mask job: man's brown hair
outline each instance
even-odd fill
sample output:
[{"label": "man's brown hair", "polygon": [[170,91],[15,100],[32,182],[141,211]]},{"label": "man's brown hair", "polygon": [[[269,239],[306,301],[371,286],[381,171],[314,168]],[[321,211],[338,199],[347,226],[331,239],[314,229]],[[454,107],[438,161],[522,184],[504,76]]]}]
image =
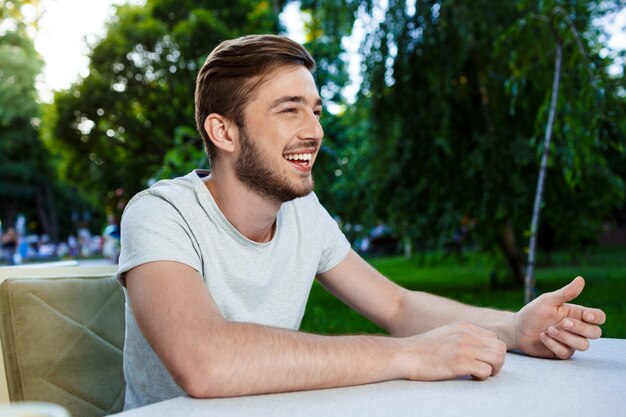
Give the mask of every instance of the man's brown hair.
[{"label": "man's brown hair", "polygon": [[243,108],[252,98],[254,91],[262,81],[263,77],[279,67],[287,65],[303,65],[312,73],[316,65],[314,59],[304,47],[286,37],[274,35],[250,35],[222,42],[209,54],[197,77],[195,95],[195,113],[197,129],[202,137],[209,160],[213,163],[217,150],[204,129],[204,122],[210,113],[217,113],[234,121],[240,127],[244,126]]}]

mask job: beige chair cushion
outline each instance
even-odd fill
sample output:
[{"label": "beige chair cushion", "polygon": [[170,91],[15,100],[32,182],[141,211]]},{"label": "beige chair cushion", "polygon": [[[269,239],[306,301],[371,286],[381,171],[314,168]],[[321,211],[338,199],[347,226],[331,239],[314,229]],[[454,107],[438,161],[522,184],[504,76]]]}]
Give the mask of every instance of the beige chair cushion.
[{"label": "beige chair cushion", "polygon": [[101,416],[120,411],[123,406],[125,386],[122,367],[122,353],[124,338],[124,298],[122,289],[113,277],[109,276],[58,278],[24,278],[8,279],[0,285],[0,311],[2,318],[0,327],[9,392],[11,401],[32,400],[57,403],[67,408],[74,417]]}]

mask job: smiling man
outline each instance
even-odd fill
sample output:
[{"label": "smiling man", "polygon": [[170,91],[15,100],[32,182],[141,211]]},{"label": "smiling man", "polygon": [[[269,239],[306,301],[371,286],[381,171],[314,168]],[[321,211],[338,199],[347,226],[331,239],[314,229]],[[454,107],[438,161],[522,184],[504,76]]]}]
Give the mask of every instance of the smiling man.
[{"label": "smiling man", "polygon": [[[206,398],[345,386],[395,379],[439,380],[471,375],[480,381],[497,374],[503,366],[506,350],[517,349],[534,356],[565,359],[589,346],[588,339],[600,337],[605,315],[601,310],[567,304],[583,290],[584,281],[579,277],[564,288],[542,296],[516,313],[472,307],[421,292],[408,291],[388,280],[359,257],[314,194],[312,169],[324,135],[319,121],[323,106],[312,75],[314,60],[303,47],[284,37],[262,34],[223,42],[210,54],[198,76],[196,90],[196,118],[213,170],[197,170],[184,177],[160,182],[135,196],[129,203],[122,219],[122,248],[118,278],[125,287],[127,331],[124,352],[127,409],[186,394]],[[389,335],[327,336],[298,332],[312,283],[315,278],[332,294],[389,332]]]}]

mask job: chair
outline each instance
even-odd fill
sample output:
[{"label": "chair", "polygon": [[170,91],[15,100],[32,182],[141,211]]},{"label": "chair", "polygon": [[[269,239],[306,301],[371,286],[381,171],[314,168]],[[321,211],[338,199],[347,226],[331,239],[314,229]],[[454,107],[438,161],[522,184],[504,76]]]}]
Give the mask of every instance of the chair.
[{"label": "chair", "polygon": [[0,286],[0,332],[9,398],[13,401],[43,401],[55,403],[67,408],[73,417],[95,417],[122,411],[125,388],[122,365],[122,352],[125,332],[123,291],[111,274],[98,276],[51,278],[7,278]]}]

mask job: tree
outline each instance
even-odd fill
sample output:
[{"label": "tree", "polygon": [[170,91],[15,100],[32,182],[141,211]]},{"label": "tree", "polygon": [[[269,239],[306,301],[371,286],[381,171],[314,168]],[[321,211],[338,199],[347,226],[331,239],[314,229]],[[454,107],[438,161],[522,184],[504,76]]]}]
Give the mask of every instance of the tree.
[{"label": "tree", "polygon": [[[404,1],[390,1],[377,26],[370,27],[361,49],[365,59],[364,80],[357,104],[368,116],[371,126],[344,149],[358,149],[358,166],[343,183],[367,183],[367,200],[360,200],[370,209],[352,213],[355,219],[368,212],[388,221],[407,238],[431,247],[444,245],[465,218],[477,219],[473,233],[481,247],[501,253],[517,283],[524,282],[524,253],[522,241],[530,220],[536,168],[542,149],[536,145],[545,127],[553,74],[554,38],[548,27],[538,25],[533,15],[548,15],[556,6],[562,7],[580,35],[576,40],[568,26],[556,27],[563,41],[565,75],[562,80],[559,114],[554,126],[553,159],[548,166],[550,180],[546,185],[545,208],[542,227],[549,226],[560,236],[561,247],[574,247],[596,235],[601,220],[624,199],[624,180],[612,159],[624,162],[623,97],[606,70],[611,61],[600,56],[600,30],[593,25],[594,18],[606,12],[607,2],[573,1],[562,4],[552,1],[503,2],[417,1],[414,9]],[[379,7],[362,1],[363,11]],[[582,42],[586,57],[577,52]],[[590,65],[597,80],[590,81]],[[565,215],[560,207],[568,207]]]},{"label": "tree", "polygon": [[23,212],[38,219],[43,232],[49,234],[53,239],[57,239],[58,229],[51,191],[53,177],[46,150],[40,141],[36,125],[39,114],[39,105],[37,101],[35,86],[35,79],[42,67],[42,62],[23,26],[17,23],[15,30],[9,31],[0,36],[0,197],[1,217],[8,226],[14,224],[18,212]]},{"label": "tree", "polygon": [[[541,152],[541,161],[534,201],[532,219],[529,232],[528,262],[525,279],[525,298],[527,303],[534,298],[535,286],[534,270],[535,252],[547,165],[552,133],[558,108],[565,106],[566,128],[577,131],[578,152],[570,156],[577,159],[591,156],[595,160],[585,168],[606,165],[608,155],[598,151],[596,147],[598,138],[602,137],[601,128],[596,129],[607,117],[605,105],[619,89],[608,88],[608,98],[605,87],[611,85],[611,80],[607,77],[606,66],[594,61],[587,52],[588,48],[599,50],[599,45],[592,42],[596,39],[583,44],[580,30],[595,30],[589,23],[596,15],[612,11],[619,3],[604,2],[599,4],[573,3],[563,6],[558,2],[540,3],[536,8],[529,7],[527,14],[512,27],[508,34],[518,39],[514,34],[519,31],[527,35],[538,30],[551,34],[553,48],[555,52],[553,78],[549,102],[544,105],[548,113],[545,129],[544,141]],[[575,57],[566,57],[569,70],[573,67],[577,69],[579,78],[575,82],[576,89],[567,91],[566,101],[558,105],[559,86],[562,75],[563,52],[564,46],[568,46],[567,52]],[[619,176],[619,171],[614,171],[613,178],[605,176],[605,181],[616,187],[608,193],[604,192],[602,200],[609,206],[615,207],[619,199],[624,199],[623,186],[623,175]],[[586,218],[596,223],[592,233],[597,233],[599,222],[610,211],[605,209],[596,217],[587,214]],[[571,188],[575,187],[574,173],[564,164],[565,182]],[[587,99],[578,106],[579,112],[571,116],[572,104],[579,96]],[[589,108],[590,103],[597,106],[598,110],[581,117],[580,109]],[[571,74],[565,73],[566,87],[573,84],[568,78]],[[615,137],[623,143],[623,135],[615,135]],[[586,203],[587,210],[592,208],[593,204]],[[588,239],[592,236],[583,234],[583,239]],[[546,48],[539,47],[537,53]],[[550,224],[547,229],[555,230]],[[586,125],[580,125],[583,118]],[[568,143],[568,147],[572,147],[573,143]]]},{"label": "tree", "polygon": [[55,242],[62,236],[71,233],[74,226],[71,219],[73,210],[93,211],[74,189],[59,181],[54,160],[41,138],[40,122],[42,107],[38,101],[34,82],[44,64],[34,48],[32,37],[38,29],[39,5],[38,0],[7,0],[0,3],[0,81],[0,218],[8,225],[14,224],[17,213],[27,215],[29,232],[46,234]]}]

